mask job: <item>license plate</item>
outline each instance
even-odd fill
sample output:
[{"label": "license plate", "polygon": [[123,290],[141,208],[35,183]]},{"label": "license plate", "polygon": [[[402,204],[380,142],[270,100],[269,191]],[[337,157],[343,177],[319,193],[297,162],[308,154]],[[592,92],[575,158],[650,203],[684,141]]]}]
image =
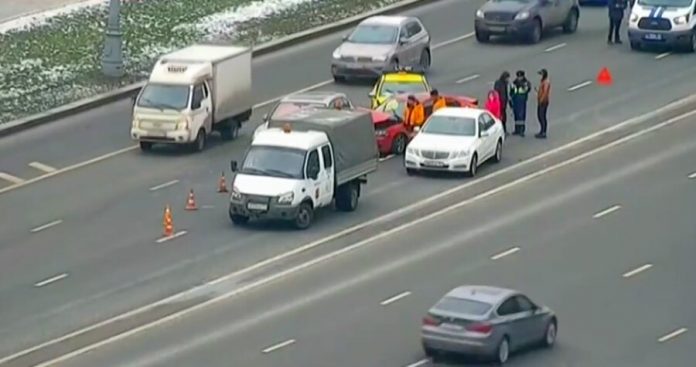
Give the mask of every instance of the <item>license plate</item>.
[{"label": "license plate", "polygon": [[644,36],[644,39],[649,40],[662,40],[662,36],[661,34],[649,33]]},{"label": "license plate", "polygon": [[166,133],[165,131],[151,130],[147,132],[147,135],[153,137],[166,137]]},{"label": "license plate", "polygon": [[252,210],[260,210],[264,211],[268,209],[268,205],[267,204],[255,203],[248,203],[247,205],[247,209]]},{"label": "license plate", "polygon": [[441,327],[445,329],[454,330],[458,331],[463,330],[463,327],[459,325],[453,324],[452,324],[445,323],[441,324]]},{"label": "license plate", "polygon": [[427,160],[422,163],[427,166],[438,167],[443,167],[445,164],[443,162]]},{"label": "license plate", "polygon": [[489,31],[492,32],[505,32],[505,27],[499,26],[491,26],[490,28],[489,26]]}]

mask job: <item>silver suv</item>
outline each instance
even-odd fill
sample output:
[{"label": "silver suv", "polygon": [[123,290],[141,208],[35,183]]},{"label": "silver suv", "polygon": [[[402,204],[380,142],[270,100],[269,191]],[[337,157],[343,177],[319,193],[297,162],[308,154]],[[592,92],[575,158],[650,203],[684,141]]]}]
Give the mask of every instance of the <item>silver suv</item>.
[{"label": "silver suv", "polygon": [[333,52],[332,59],[331,71],[335,81],[340,82],[350,78],[377,78],[383,71],[396,69],[397,66],[405,66],[416,67],[426,72],[431,64],[431,37],[419,18],[402,16],[375,16],[363,20],[350,35],[345,36],[342,44]]}]

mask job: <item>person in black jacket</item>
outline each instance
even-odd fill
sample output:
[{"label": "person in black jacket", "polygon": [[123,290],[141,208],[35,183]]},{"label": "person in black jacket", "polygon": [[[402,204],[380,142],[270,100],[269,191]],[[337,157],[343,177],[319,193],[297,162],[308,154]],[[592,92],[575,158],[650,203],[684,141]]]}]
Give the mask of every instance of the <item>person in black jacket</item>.
[{"label": "person in black jacket", "polygon": [[501,111],[501,119],[505,133],[508,133],[506,124],[507,118],[507,107],[510,102],[509,95],[509,87],[510,89],[509,81],[510,75],[508,71],[503,71],[500,76],[498,80],[495,81],[494,85],[494,89],[498,94],[500,99]]},{"label": "person in black jacket", "polygon": [[[610,23],[609,28],[608,38],[607,42],[610,44],[614,43],[618,44],[622,44],[620,37],[620,29],[624,14],[629,5],[628,0],[608,0],[608,5],[609,19]],[[613,41],[611,40],[613,35]]]}]

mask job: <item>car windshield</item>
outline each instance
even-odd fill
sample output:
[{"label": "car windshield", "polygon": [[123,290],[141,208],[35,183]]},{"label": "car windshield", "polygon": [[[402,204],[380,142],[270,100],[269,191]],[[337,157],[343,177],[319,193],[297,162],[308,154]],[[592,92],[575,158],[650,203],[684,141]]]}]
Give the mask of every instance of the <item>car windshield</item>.
[{"label": "car windshield", "polygon": [[188,108],[189,94],[190,86],[157,84],[147,84],[143,89],[138,99],[137,106],[141,107],[163,109],[182,110]]},{"label": "car windshield", "polygon": [[385,81],[382,86],[381,94],[416,94],[427,93],[428,90],[425,84],[421,82],[413,83],[415,82],[407,82]]},{"label": "car windshield", "polygon": [[304,179],[303,170],[306,152],[302,150],[270,146],[252,146],[247,153],[239,173],[245,174],[298,179]]},{"label": "car windshield", "polygon": [[394,26],[382,25],[359,25],[348,38],[348,42],[364,44],[394,44],[396,41],[398,33],[398,28]]},{"label": "car windshield", "polygon": [[271,116],[271,119],[276,119],[283,116],[294,113],[301,110],[319,108],[326,107],[324,104],[320,103],[289,102],[288,102],[280,102],[275,108]]},{"label": "car windshield", "polygon": [[691,0],[638,0],[638,5],[649,6],[674,7],[687,7],[691,5]]},{"label": "car windshield", "polygon": [[484,302],[468,299],[452,297],[444,297],[435,307],[436,309],[447,312],[453,312],[457,313],[481,316],[490,311],[493,306],[490,304]]},{"label": "car windshield", "polygon": [[476,123],[474,119],[467,117],[441,116],[434,115],[427,120],[422,130],[424,133],[444,135],[469,136],[475,136],[476,130]]},{"label": "car windshield", "polygon": [[401,101],[392,98],[377,107],[375,110],[381,112],[389,113],[396,116],[400,117],[400,118],[404,116],[404,111],[406,107],[406,101]]}]

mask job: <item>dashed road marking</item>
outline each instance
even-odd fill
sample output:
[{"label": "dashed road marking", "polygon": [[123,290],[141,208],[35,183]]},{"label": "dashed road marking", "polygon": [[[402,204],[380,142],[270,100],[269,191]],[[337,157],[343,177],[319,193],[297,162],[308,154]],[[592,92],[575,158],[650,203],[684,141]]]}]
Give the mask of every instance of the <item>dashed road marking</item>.
[{"label": "dashed road marking", "polygon": [[619,205],[615,205],[608,208],[594,214],[593,217],[593,218],[597,219],[605,216],[617,211],[621,209],[621,206]]},{"label": "dashed road marking", "polygon": [[651,264],[645,264],[643,265],[627,272],[622,275],[624,278],[628,278],[636,275],[647,270],[648,270],[654,266]]},{"label": "dashed road marking", "polygon": [[380,302],[380,305],[385,306],[396,302],[411,295],[411,291],[405,291]]},{"label": "dashed road marking", "polygon": [[692,173],[687,177],[690,179],[696,179],[696,172]]},{"label": "dashed road marking", "polygon": [[171,235],[173,236],[163,237],[159,238],[156,242],[159,243],[163,243],[174,239],[185,235],[189,232],[183,230]]},{"label": "dashed road marking", "polygon": [[35,282],[35,287],[43,287],[47,285],[51,284],[66,278],[68,277],[68,273],[64,273],[57,275],[41,281],[36,283]]},{"label": "dashed road marking", "polygon": [[404,367],[421,367],[426,365],[430,363],[430,360],[428,359],[423,359],[421,360],[416,362],[408,365]]},{"label": "dashed road marking", "polygon": [[570,87],[568,89],[569,92],[572,92],[588,86],[592,84],[593,82],[588,80],[588,81],[583,82]]},{"label": "dashed road marking", "polygon": [[471,32],[452,39],[433,45],[432,49],[435,49],[447,46],[461,41],[472,37],[475,35],[475,32]]},{"label": "dashed road marking", "polygon": [[479,78],[481,76],[478,74],[474,74],[455,81],[457,82],[454,83],[460,84],[468,82]]},{"label": "dashed road marking", "polygon": [[32,162],[28,164],[29,166],[38,170],[48,173],[55,172],[57,169],[51,166],[38,162]]},{"label": "dashed road marking", "polygon": [[499,253],[492,256],[491,255],[491,260],[497,260],[507,256],[511,255],[520,251],[520,248],[518,247],[514,247]]},{"label": "dashed road marking", "polygon": [[561,43],[556,45],[555,45],[548,48],[543,51],[546,52],[551,52],[562,48],[568,45],[565,43]]},{"label": "dashed road marking", "polygon": [[272,352],[289,346],[293,344],[295,344],[296,340],[294,339],[290,339],[285,341],[268,347],[262,350],[262,353],[267,354]]},{"label": "dashed road marking", "polygon": [[667,53],[663,53],[655,56],[655,59],[658,60],[662,59],[663,58],[667,57],[671,55],[671,52],[665,52]]},{"label": "dashed road marking", "polygon": [[31,229],[31,233],[36,233],[44,230],[58,225],[64,222],[62,221],[64,220],[56,220],[49,223]]},{"label": "dashed road marking", "polygon": [[171,186],[176,184],[179,183],[179,180],[175,180],[177,179],[171,181],[158,185],[154,186],[149,188],[150,191],[154,191]]},{"label": "dashed road marking", "polygon": [[658,342],[663,343],[671,340],[687,332],[689,330],[685,328],[681,328],[667,334],[663,336],[658,339]]},{"label": "dashed road marking", "polygon": [[15,185],[17,185],[21,184],[25,182],[25,180],[10,174],[4,172],[0,172],[0,179],[7,181]]},{"label": "dashed road marking", "polygon": [[393,154],[392,154],[382,157],[379,158],[379,162],[383,162],[388,160],[394,158],[395,155]]}]

